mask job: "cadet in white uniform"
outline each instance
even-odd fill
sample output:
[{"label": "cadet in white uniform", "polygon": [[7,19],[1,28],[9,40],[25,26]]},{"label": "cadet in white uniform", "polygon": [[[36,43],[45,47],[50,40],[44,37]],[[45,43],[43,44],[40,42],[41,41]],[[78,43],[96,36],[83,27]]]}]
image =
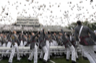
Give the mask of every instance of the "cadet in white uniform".
[{"label": "cadet in white uniform", "polygon": [[[45,32],[45,36],[46,46],[49,53],[50,51],[49,50],[50,46],[49,43],[48,32]],[[40,54],[40,59],[44,58],[43,57],[43,51],[41,51]],[[48,59],[50,59],[50,54],[48,54]]]},{"label": "cadet in white uniform", "polygon": [[[7,43],[7,47],[10,48],[11,48],[12,42],[11,38],[11,34],[8,34],[7,37],[8,42]],[[7,54],[11,51],[10,50],[6,50],[6,54],[9,55]],[[8,55],[8,57],[9,57],[9,56]]]},{"label": "cadet in white uniform", "polygon": [[62,41],[65,46],[67,50],[66,57],[67,60],[69,60],[70,56],[70,51],[72,55],[71,57],[72,63],[77,63],[76,60],[76,53],[74,52],[76,52],[74,47],[71,43],[70,41],[70,37],[69,36],[64,34],[63,30],[62,29],[60,34],[62,37]]},{"label": "cadet in white uniform", "polygon": [[[7,39],[5,34],[3,34],[3,36],[2,40],[3,44],[2,47],[6,47]],[[7,56],[3,53],[2,53],[2,57],[6,57]],[[2,50],[2,52],[7,52],[6,51],[6,50]]]},{"label": "cadet in white uniform", "polygon": [[40,32],[40,33],[39,42],[40,40],[39,45],[40,48],[44,53],[43,63],[47,63],[48,59],[48,57],[49,53],[47,49],[45,36],[44,29],[41,31]]},{"label": "cadet in white uniform", "polygon": [[15,54],[16,51],[17,53],[16,52],[17,55],[17,59],[19,62],[21,58],[20,57],[18,47],[18,41],[19,43],[18,38],[16,34],[16,31],[13,32],[15,33],[11,36],[12,40],[12,49],[10,55],[9,61],[7,62],[12,63],[13,62],[13,58]]},{"label": "cadet in white uniform", "polygon": [[29,56],[28,60],[31,61],[34,56],[34,63],[38,63],[38,48],[36,44],[36,40],[37,42],[36,37],[38,34],[37,32],[36,36],[32,31],[32,34],[30,40],[30,44],[31,54]]}]

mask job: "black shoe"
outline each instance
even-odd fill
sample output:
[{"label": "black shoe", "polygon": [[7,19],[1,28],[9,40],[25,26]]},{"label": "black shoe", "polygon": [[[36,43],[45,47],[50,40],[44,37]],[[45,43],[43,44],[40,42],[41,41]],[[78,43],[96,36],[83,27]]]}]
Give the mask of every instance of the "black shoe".
[{"label": "black shoe", "polygon": [[19,60],[18,58],[17,60],[19,63],[21,59]]},{"label": "black shoe", "polygon": [[43,63],[47,63],[47,61],[43,60]]},{"label": "black shoe", "polygon": [[41,58],[39,58],[39,60],[44,60]]},{"label": "black shoe", "polygon": [[87,58],[83,56],[84,59],[87,60],[89,60]]},{"label": "black shoe", "polygon": [[6,57],[4,56],[1,58],[6,59]]},{"label": "black shoe", "polygon": [[78,63],[76,61],[72,61],[72,63]]},{"label": "black shoe", "polygon": [[52,54],[53,58],[55,55],[53,52]]},{"label": "black shoe", "polygon": [[50,62],[50,59],[48,59],[47,62]]},{"label": "black shoe", "polygon": [[69,59],[66,59],[66,61],[69,61]]},{"label": "black shoe", "polygon": [[30,62],[32,61],[28,59],[28,62]]},{"label": "black shoe", "polygon": [[96,53],[96,51],[93,52]]},{"label": "black shoe", "polygon": [[0,57],[0,62],[2,59],[2,57]]},{"label": "black shoe", "polygon": [[76,58],[76,60],[79,60],[79,58]]},{"label": "black shoe", "polygon": [[9,62],[7,63],[11,63],[13,62]]},{"label": "black shoe", "polygon": [[23,57],[26,57],[26,55],[23,55]]}]

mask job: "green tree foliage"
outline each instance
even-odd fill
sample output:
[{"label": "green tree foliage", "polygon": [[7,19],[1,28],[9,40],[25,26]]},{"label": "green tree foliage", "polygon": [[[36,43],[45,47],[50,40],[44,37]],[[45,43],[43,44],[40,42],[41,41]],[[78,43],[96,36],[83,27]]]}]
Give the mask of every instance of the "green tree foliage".
[{"label": "green tree foliage", "polygon": [[[88,22],[89,21],[85,21],[81,23],[86,26],[87,26],[92,30],[96,30],[96,22],[92,23]],[[76,23],[75,22],[71,23],[69,26],[65,27],[69,29],[76,27]]]}]

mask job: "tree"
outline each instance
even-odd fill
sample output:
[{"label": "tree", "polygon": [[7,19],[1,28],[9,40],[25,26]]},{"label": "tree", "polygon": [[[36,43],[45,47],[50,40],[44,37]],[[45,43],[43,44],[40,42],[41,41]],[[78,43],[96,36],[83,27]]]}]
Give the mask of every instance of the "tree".
[{"label": "tree", "polygon": [[[86,26],[87,26],[92,30],[96,30],[96,22],[92,23],[88,22],[89,21],[85,21],[81,23]],[[72,23],[68,26],[65,28],[70,29],[76,27],[76,23],[74,22]]]}]

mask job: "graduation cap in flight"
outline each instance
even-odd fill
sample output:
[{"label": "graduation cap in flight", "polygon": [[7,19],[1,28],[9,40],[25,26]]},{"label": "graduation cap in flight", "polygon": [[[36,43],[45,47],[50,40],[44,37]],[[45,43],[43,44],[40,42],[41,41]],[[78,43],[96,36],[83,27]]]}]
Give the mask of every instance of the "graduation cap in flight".
[{"label": "graduation cap in flight", "polygon": [[90,0],[90,2],[93,2],[93,0]]}]

